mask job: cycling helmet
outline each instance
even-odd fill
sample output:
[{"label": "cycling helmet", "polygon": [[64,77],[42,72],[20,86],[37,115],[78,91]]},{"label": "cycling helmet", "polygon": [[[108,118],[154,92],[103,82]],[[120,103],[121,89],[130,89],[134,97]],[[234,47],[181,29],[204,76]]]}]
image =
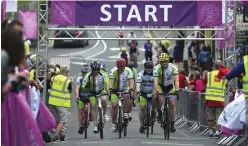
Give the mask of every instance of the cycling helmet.
[{"label": "cycling helmet", "polygon": [[159,56],[159,61],[169,61],[170,58],[168,54],[166,53],[161,53]]},{"label": "cycling helmet", "polygon": [[89,71],[89,67],[87,66],[83,66],[81,70],[81,72],[86,73]]},{"label": "cycling helmet", "polygon": [[126,52],[126,47],[122,47],[121,50],[121,52]]},{"label": "cycling helmet", "polygon": [[153,67],[153,62],[151,61],[146,61],[144,64],[144,68],[147,69],[152,69]]},{"label": "cycling helmet", "polygon": [[103,61],[99,61],[99,63],[100,69],[106,70],[105,69],[105,63]]},{"label": "cycling helmet", "polygon": [[116,63],[117,68],[118,67],[122,67],[126,65],[126,63],[125,59],[121,58],[117,60]]},{"label": "cycling helmet", "polygon": [[92,61],[91,64],[91,70],[94,71],[99,71],[100,70],[100,66],[97,61]]}]

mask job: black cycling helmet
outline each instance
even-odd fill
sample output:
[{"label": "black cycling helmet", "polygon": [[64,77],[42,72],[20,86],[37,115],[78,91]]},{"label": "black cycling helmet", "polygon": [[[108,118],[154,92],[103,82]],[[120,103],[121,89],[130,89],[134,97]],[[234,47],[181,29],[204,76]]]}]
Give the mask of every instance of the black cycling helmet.
[{"label": "black cycling helmet", "polygon": [[144,68],[147,69],[153,69],[153,62],[151,61],[146,61],[144,64]]},{"label": "black cycling helmet", "polygon": [[92,61],[91,64],[91,70],[94,71],[99,71],[100,70],[100,66],[98,62],[96,61]]}]

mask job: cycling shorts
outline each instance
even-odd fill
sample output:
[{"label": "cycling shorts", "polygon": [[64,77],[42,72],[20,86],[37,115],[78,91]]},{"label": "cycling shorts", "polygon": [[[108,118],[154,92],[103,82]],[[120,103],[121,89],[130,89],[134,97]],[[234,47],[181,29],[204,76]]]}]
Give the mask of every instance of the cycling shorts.
[{"label": "cycling shorts", "polygon": [[[172,84],[167,86],[159,85],[158,91],[159,90],[158,92],[162,93],[160,92],[167,93],[175,93],[175,89],[173,85]],[[176,98],[176,95],[170,95],[167,97],[172,98]]]},{"label": "cycling shorts", "polygon": [[[89,98],[89,102],[90,104],[94,104],[98,101],[97,100],[95,96],[90,96]],[[107,96],[108,96],[106,91],[102,90],[104,91],[102,91],[98,94],[103,94],[102,99],[103,100],[107,101],[105,100],[107,100]],[[86,104],[80,100],[78,102],[78,108],[80,109],[84,108],[84,104]]]},{"label": "cycling shorts", "polygon": [[[119,99],[118,95],[114,94],[111,94],[111,102],[113,103],[114,102],[118,102],[119,100]],[[129,94],[129,89],[127,89],[123,91],[123,94]]]},{"label": "cycling shorts", "polygon": [[[138,99],[138,101],[140,105],[141,106],[145,106],[147,103],[147,101],[145,97],[141,95],[140,95]],[[152,98],[153,98],[153,97],[152,96]]]}]

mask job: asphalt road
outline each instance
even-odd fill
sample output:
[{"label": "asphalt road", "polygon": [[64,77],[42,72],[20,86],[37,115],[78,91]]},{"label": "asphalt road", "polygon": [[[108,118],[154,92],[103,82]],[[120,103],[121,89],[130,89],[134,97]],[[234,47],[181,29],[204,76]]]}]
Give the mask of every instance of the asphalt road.
[{"label": "asphalt road", "polygon": [[[213,146],[218,144],[218,140],[210,140],[206,137],[200,136],[199,132],[194,134],[190,133],[187,126],[181,129],[177,129],[176,133],[171,134],[171,140],[165,140],[163,135],[163,131],[157,123],[155,126],[154,134],[147,138],[145,134],[139,134],[139,108],[133,109],[133,120],[129,123],[128,130],[128,134],[126,138],[118,139],[117,133],[113,133],[110,131],[111,127],[111,122],[105,123],[104,134],[104,140],[100,140],[100,135],[92,132],[93,127],[91,123],[88,132],[88,139],[83,139],[84,136],[77,133],[78,128],[77,117],[77,108],[75,103],[72,99],[72,107],[68,110],[70,111],[69,118],[67,135],[68,139],[64,142],[60,142],[51,144],[46,144],[46,146],[71,146],[78,145],[97,146],[101,145],[102,146],[128,146],[126,145],[135,146],[140,146],[138,145],[146,146],[155,145],[178,146]],[[49,49],[49,57],[53,58],[59,62],[70,65],[70,76],[76,77],[80,69],[84,59],[88,64],[93,60],[101,60],[105,61],[108,71],[115,66],[115,61],[119,52],[118,41],[106,41],[100,40],[98,41],[90,41],[90,45],[85,48],[79,48],[73,49],[69,48],[53,49]],[[139,42],[140,53],[139,60],[140,67],[139,70],[142,69],[142,62],[144,61],[144,57],[142,49],[145,42]],[[144,32],[135,32],[138,37],[144,35]],[[113,34],[109,33],[104,36],[109,37],[114,36]],[[100,35],[104,32],[96,32],[95,31],[96,35]],[[60,57],[52,57],[56,55]]]}]

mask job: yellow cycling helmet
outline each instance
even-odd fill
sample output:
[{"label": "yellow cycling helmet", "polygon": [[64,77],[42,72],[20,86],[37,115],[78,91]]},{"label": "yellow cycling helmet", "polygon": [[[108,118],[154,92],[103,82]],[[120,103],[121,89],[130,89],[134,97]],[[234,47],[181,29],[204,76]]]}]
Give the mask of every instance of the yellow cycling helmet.
[{"label": "yellow cycling helmet", "polygon": [[126,52],[126,47],[122,47],[121,50],[122,52]]},{"label": "yellow cycling helmet", "polygon": [[168,54],[166,53],[161,53],[159,56],[159,61],[169,61],[170,58]]}]

